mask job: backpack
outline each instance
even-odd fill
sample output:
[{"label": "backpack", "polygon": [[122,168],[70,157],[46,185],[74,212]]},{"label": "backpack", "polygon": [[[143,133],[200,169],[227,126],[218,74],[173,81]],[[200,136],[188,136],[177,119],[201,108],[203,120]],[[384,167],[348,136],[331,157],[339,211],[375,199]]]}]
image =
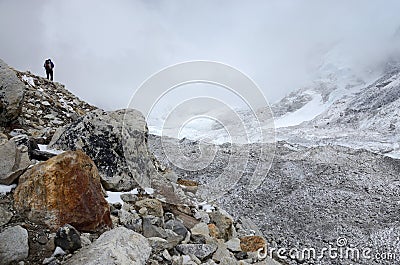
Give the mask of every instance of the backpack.
[{"label": "backpack", "polygon": [[49,59],[48,58],[45,62],[45,68],[48,69],[53,69],[54,67],[54,66],[53,62]]}]

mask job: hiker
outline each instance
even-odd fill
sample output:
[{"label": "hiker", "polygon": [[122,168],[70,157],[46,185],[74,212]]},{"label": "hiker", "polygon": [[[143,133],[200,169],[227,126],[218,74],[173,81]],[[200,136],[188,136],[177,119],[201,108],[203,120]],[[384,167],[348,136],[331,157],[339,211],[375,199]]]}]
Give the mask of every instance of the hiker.
[{"label": "hiker", "polygon": [[44,64],[44,67],[46,71],[47,78],[48,80],[50,75],[50,80],[53,81],[53,73],[54,63],[50,60],[52,59],[47,59]]}]

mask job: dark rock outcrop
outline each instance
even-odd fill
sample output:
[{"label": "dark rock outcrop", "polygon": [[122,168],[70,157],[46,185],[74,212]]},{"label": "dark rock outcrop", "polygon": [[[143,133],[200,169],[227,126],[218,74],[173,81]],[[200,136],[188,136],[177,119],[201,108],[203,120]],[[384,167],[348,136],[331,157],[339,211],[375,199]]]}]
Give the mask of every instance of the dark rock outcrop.
[{"label": "dark rock outcrop", "polygon": [[[81,149],[91,157],[99,170],[102,182],[105,189],[115,191],[129,191],[138,186],[136,180],[147,176],[151,178],[156,172],[153,162],[147,147],[147,126],[142,114],[135,110],[121,110],[110,112],[98,110],[89,113],[76,121],[57,131],[48,147],[56,149],[69,150]],[[130,164],[128,165],[126,157],[129,155],[130,159]],[[121,133],[123,129],[126,134]]]},{"label": "dark rock outcrop", "polygon": [[55,243],[55,245],[60,247],[64,250],[71,252],[73,252],[77,250],[82,247],[82,245],[79,232],[72,226],[68,224],[66,224],[58,229],[56,235],[54,239]]}]

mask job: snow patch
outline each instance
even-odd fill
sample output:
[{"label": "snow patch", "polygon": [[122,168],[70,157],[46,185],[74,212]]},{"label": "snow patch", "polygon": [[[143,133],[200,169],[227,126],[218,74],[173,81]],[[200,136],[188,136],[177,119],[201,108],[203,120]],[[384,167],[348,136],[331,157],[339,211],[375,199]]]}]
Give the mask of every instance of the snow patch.
[{"label": "snow patch", "polygon": [[34,87],[35,87],[34,79],[31,77],[24,75],[23,77],[22,75],[22,80],[26,82],[30,85]]},{"label": "snow patch", "polygon": [[203,202],[198,204],[198,208],[204,211],[209,213],[215,210],[215,207],[209,204],[206,203],[208,202]]},{"label": "snow patch", "polygon": [[4,185],[0,184],[0,194],[5,194],[11,192],[11,190],[15,188],[16,186],[16,184],[8,185]]},{"label": "snow patch", "polygon": [[40,151],[45,151],[49,153],[51,153],[57,155],[62,153],[66,151],[53,149],[48,149],[47,145],[43,145],[39,144],[38,145]]},{"label": "snow patch", "polygon": [[[122,194],[132,194],[136,195],[140,193],[139,192],[137,188],[136,188],[132,190],[127,192],[117,192],[107,191],[107,196],[106,198],[107,202],[112,204],[115,203],[119,203],[123,204],[121,197]],[[153,188],[152,190],[154,191]]]},{"label": "snow patch", "polygon": [[298,125],[303,122],[312,120],[323,112],[329,107],[331,103],[324,103],[321,95],[317,94],[313,94],[313,99],[309,102],[303,107],[291,113],[288,113],[279,118],[275,120],[275,128],[294,126]]}]

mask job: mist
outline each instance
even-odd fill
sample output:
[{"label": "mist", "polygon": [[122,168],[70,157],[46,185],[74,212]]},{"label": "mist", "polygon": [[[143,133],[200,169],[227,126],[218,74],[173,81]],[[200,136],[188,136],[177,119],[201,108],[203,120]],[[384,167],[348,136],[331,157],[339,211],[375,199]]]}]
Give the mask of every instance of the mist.
[{"label": "mist", "polygon": [[44,76],[43,61],[50,57],[55,63],[55,81],[65,84],[67,88],[81,98],[104,109],[126,108],[135,89],[152,74],[170,65],[191,60],[210,60],[225,63],[242,71],[257,83],[270,102],[275,102],[290,92],[306,85],[316,76],[320,65],[324,62],[326,53],[337,48],[339,59],[356,72],[378,71],[391,56],[398,56],[400,44],[398,34],[400,26],[400,2],[396,0],[381,1],[377,0],[361,1],[297,1],[293,0],[261,1],[123,1],[80,1],[76,0],[62,1],[13,1],[1,0],[0,5],[0,58],[15,68]]}]

